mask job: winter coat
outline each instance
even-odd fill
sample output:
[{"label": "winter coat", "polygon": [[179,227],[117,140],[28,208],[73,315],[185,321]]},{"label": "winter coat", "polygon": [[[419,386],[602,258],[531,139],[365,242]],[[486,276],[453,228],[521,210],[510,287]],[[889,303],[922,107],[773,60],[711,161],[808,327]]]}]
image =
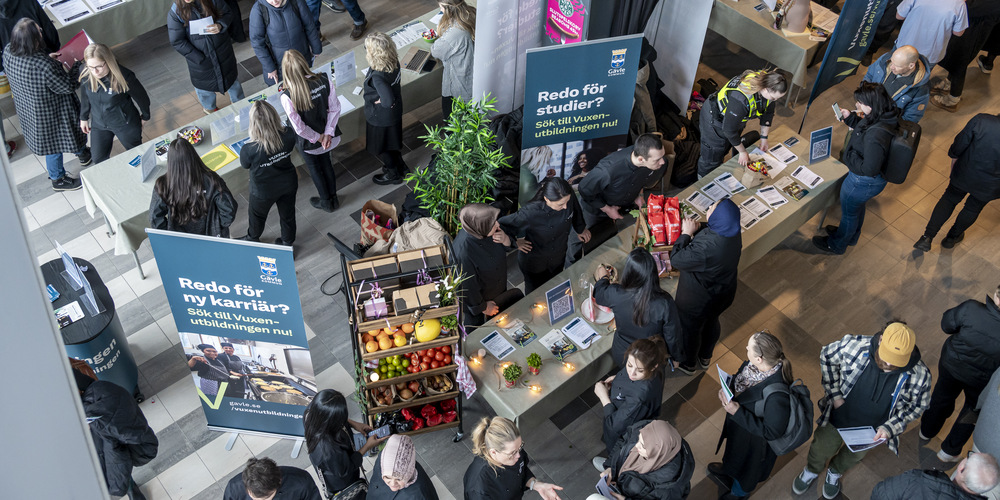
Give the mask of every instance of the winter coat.
[{"label": "winter coat", "polygon": [[843,154],[843,161],[851,172],[858,176],[873,177],[881,175],[887,160],[892,139],[898,127],[898,110],[894,110],[884,114],[876,123],[862,123],[862,118],[858,117],[856,113],[851,113],[844,121],[852,130],[847,146]]},{"label": "winter coat", "polygon": [[[847,398],[864,371],[867,364],[871,362],[870,353],[873,337],[860,335],[846,335],[843,339],[824,346],[821,351],[821,364],[822,384],[825,394],[817,403],[821,413],[817,420],[818,425],[823,426],[829,422],[835,398]],[[889,411],[888,420],[880,426],[889,432],[890,436],[887,444],[891,451],[898,454],[899,435],[903,433],[909,423],[919,418],[929,405],[931,386],[931,373],[920,357],[919,349],[914,347],[913,355],[918,359],[911,368],[900,375],[893,391],[893,404]]]},{"label": "winter coat", "polygon": [[141,126],[141,120],[150,120],[150,99],[146,91],[133,72],[124,66],[119,66],[120,70],[125,81],[129,88],[125,93],[119,93],[111,90],[110,81],[110,76],[104,77],[104,88],[99,85],[97,91],[93,91],[90,85],[89,79],[84,79],[80,86],[81,107],[80,116],[80,121],[90,120],[92,128],[103,130],[115,130],[127,126]]},{"label": "winter coat", "polygon": [[442,96],[449,96],[469,101],[472,96],[473,74],[475,44],[472,35],[467,31],[454,24],[431,45],[431,55],[442,62],[443,66],[442,83]]},{"label": "winter coat", "polygon": [[629,346],[636,340],[661,335],[665,340],[670,356],[677,359],[685,359],[677,309],[672,297],[666,292],[650,297],[647,307],[645,325],[639,326],[633,322],[634,299],[633,293],[617,284],[612,284],[606,279],[597,280],[594,289],[594,296],[598,305],[611,308],[615,315],[617,326],[612,345],[612,361],[619,366],[624,366],[624,355]]},{"label": "winter coat", "polygon": [[[196,89],[224,93],[236,82],[238,74],[236,58],[231,39],[226,33],[235,22],[243,23],[241,19],[236,19],[232,11],[223,0],[207,0],[212,2],[221,17],[213,21],[221,25],[220,33],[212,35],[190,35],[188,22],[184,22],[177,11],[176,5],[172,6],[167,18],[168,33],[171,44],[178,53],[186,58],[191,82]],[[200,11],[198,2],[192,2],[191,18],[196,20],[205,16]]]},{"label": "winter coat", "polygon": [[364,110],[366,121],[372,125],[382,127],[397,125],[401,127],[403,110],[403,105],[401,93],[401,76],[400,69],[398,68],[391,72],[370,70],[363,83]]},{"label": "winter coat", "polygon": [[256,0],[251,10],[249,21],[251,45],[262,66],[264,75],[281,69],[281,62],[285,52],[291,49],[299,51],[310,64],[314,57],[322,52],[319,30],[304,0],[286,0],[282,6],[275,8],[265,0]]},{"label": "winter coat", "polygon": [[609,390],[610,403],[603,406],[603,440],[610,454],[615,444],[625,431],[637,421],[657,418],[661,411],[663,392],[663,378],[659,372],[651,373],[649,378],[633,381],[628,377],[627,369],[623,366],[616,375]]},{"label": "winter coat", "polygon": [[676,294],[676,303],[679,310],[694,317],[721,313],[733,303],[737,288],[738,267],[742,249],[741,234],[726,238],[706,227],[693,237],[682,234],[674,244],[670,257],[671,266],[680,271]]},{"label": "winter coat", "polygon": [[945,312],[941,321],[942,330],[949,335],[942,347],[940,362],[954,378],[972,387],[985,387],[993,373],[1000,365],[1000,307],[988,296],[985,304],[971,299]]},{"label": "winter coat", "polygon": [[519,268],[535,273],[545,272],[554,269],[563,270],[571,227],[579,234],[586,230],[581,207],[575,194],[571,193],[567,208],[561,211],[552,210],[543,200],[530,202],[514,213],[498,219],[501,227],[513,241],[522,236],[533,245],[529,253],[518,251]]},{"label": "winter coat", "polygon": [[978,421],[973,434],[973,442],[976,448],[982,452],[991,454],[995,457],[1000,455],[1000,368],[992,376],[986,387],[981,394],[976,409],[979,413]]},{"label": "winter coat", "polygon": [[221,185],[221,190],[215,189],[212,185],[210,179],[206,176],[203,181],[204,190],[208,199],[208,212],[201,219],[190,221],[184,225],[178,225],[170,213],[170,209],[165,200],[161,199],[154,187],[149,211],[150,227],[158,229],[225,238],[229,238],[229,227],[233,222],[238,205],[224,181],[220,179]]},{"label": "winter coat", "polygon": [[[33,20],[41,26],[44,45],[46,54],[58,52],[61,45],[58,32],[53,23],[37,0],[0,0],[0,47],[5,47],[10,43],[11,33],[16,24],[23,18],[28,18]],[[0,71],[4,71],[4,64],[0,61]]]},{"label": "winter coat", "polygon": [[1000,116],[987,114],[978,114],[972,118],[957,136],[947,154],[956,161],[949,180],[957,187],[984,201],[994,200],[1000,198]]},{"label": "winter coat", "polygon": [[965,492],[950,479],[947,473],[936,470],[927,470],[913,469],[896,476],[890,477],[877,484],[871,493],[871,500],[975,500],[984,499],[985,497]]},{"label": "winter coat", "polygon": [[431,479],[419,463],[415,463],[417,478],[413,484],[395,492],[389,489],[383,478],[381,467],[381,456],[375,459],[366,499],[371,500],[438,500],[438,496]]},{"label": "winter coat", "polygon": [[[716,451],[725,439],[726,446],[722,461],[724,473],[738,480],[744,491],[752,491],[757,484],[767,479],[773,469],[777,456],[768,444],[768,439],[777,439],[785,433],[790,417],[790,396],[783,393],[774,393],[765,403],[762,416],[755,414],[756,403],[764,398],[763,391],[767,386],[784,383],[780,369],[755,385],[751,386],[733,398],[740,406],[733,416],[727,413]],[[750,362],[745,361],[737,373],[745,368]]]},{"label": "winter coat", "polygon": [[631,425],[622,433],[609,457],[608,464],[611,470],[611,477],[627,500],[680,500],[686,498],[690,492],[690,481],[696,465],[693,455],[687,442],[682,440],[681,449],[674,458],[661,468],[646,474],[640,474],[634,471],[619,472],[628,455],[637,444],[640,432],[651,420],[642,420]]},{"label": "winter coat", "polygon": [[113,496],[122,496],[126,494],[131,483],[132,467],[144,465],[156,457],[158,446],[158,440],[132,395],[125,389],[111,382],[105,381],[94,381],[82,394],[82,403],[87,419],[95,419],[89,423],[90,431],[105,478],[109,493]]},{"label": "winter coat", "polygon": [[13,56],[10,52],[10,44],[3,49],[3,62],[9,81],[16,110],[19,117],[23,135],[30,150],[35,154],[41,156],[63,153],[76,153],[87,144],[87,137],[79,127],[80,105],[77,94],[78,78],[83,61],[77,61],[67,73],[60,63],[43,52],[23,57]]},{"label": "winter coat", "polygon": [[[929,63],[924,55],[919,55],[919,61],[915,70],[916,74],[920,79],[909,86],[899,89],[892,97],[896,105],[901,112],[901,119],[915,122],[919,122],[924,114],[926,106],[930,99],[930,71],[927,70]],[[864,81],[884,84],[890,74],[887,67],[893,51],[888,51],[876,61],[870,65],[863,79]]]}]

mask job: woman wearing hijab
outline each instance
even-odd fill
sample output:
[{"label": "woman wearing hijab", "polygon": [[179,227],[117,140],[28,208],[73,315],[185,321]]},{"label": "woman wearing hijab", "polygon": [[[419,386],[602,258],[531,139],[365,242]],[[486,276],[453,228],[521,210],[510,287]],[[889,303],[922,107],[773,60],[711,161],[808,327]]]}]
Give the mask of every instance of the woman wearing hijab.
[{"label": "woman wearing hijab", "polygon": [[[618,500],[678,500],[686,498],[690,492],[690,482],[695,466],[694,457],[687,442],[682,439],[677,430],[668,423],[661,420],[643,420],[632,425],[622,434],[613,450],[602,477],[607,476],[607,481],[616,488],[619,493],[611,493]],[[586,500],[601,500],[606,497],[594,494]]]},{"label": "woman wearing hijab", "polygon": [[388,438],[383,449],[375,461],[367,495],[367,500],[437,500],[438,496],[430,478],[416,459],[415,447],[410,437],[405,435],[393,435]]},{"label": "woman wearing hijab", "polygon": [[491,317],[523,297],[523,293],[517,288],[507,290],[507,280],[506,251],[512,245],[509,236],[501,230],[498,220],[499,209],[488,205],[475,203],[464,206],[459,215],[462,227],[459,231],[453,243],[453,248],[460,271],[466,279],[462,284],[463,291],[464,323],[468,326],[483,324],[486,317]]},{"label": "woman wearing hijab", "polygon": [[626,350],[638,339],[660,336],[664,339],[672,358],[684,360],[684,353],[676,305],[672,297],[660,287],[656,264],[650,253],[644,248],[636,248],[630,252],[621,276],[621,284],[611,284],[608,270],[603,266],[599,267],[595,274],[594,297],[598,305],[611,308],[615,315],[617,326],[612,346],[612,358],[616,365],[625,359]]},{"label": "woman wearing hijab", "polygon": [[725,439],[726,445],[722,461],[708,464],[708,472],[719,482],[730,488],[730,492],[721,498],[728,500],[748,497],[756,485],[768,478],[774,466],[777,456],[768,444],[768,440],[780,438],[784,433],[790,417],[790,398],[788,393],[776,392],[763,403],[760,415],[756,410],[757,403],[764,399],[764,389],[773,384],[791,384],[794,380],[791,362],[785,357],[781,342],[766,330],[752,334],[746,348],[748,360],[744,362],[731,381],[732,400],[727,403],[725,390],[719,389],[719,399],[727,414],[716,452]]},{"label": "woman wearing hijab", "polygon": [[188,365],[191,371],[195,372],[199,378],[199,388],[209,399],[213,398],[218,394],[220,383],[225,382],[229,382],[229,368],[223,361],[218,358],[218,350],[210,344],[201,344],[196,347],[203,353],[203,356],[192,356],[188,361]]},{"label": "woman wearing hijab", "polygon": [[689,219],[682,220],[682,234],[675,243],[670,258],[672,267],[680,271],[676,301],[687,358],[677,367],[690,376],[696,368],[706,369],[710,364],[714,348],[720,337],[721,331],[719,316],[734,302],[737,286],[737,271],[742,249],[740,214],[737,205],[728,198],[711,205],[707,211],[707,227],[698,231],[699,223]]}]

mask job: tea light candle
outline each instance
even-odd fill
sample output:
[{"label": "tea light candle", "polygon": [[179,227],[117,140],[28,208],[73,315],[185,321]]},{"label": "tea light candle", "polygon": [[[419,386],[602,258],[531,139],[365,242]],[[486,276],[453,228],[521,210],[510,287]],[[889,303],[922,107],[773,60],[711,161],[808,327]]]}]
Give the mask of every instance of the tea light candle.
[{"label": "tea light candle", "polygon": [[532,392],[540,392],[541,388],[541,386],[537,384],[533,384],[529,386],[529,387]]},{"label": "tea light candle", "polygon": [[543,302],[538,302],[534,304],[534,308],[535,308],[538,310],[543,310],[546,308],[546,304]]},{"label": "tea light candle", "polygon": [[497,318],[496,322],[498,326],[503,326],[507,323],[508,317],[508,313],[507,315],[506,313],[501,315]]},{"label": "tea light candle", "polygon": [[575,365],[572,363],[568,362],[564,362],[563,364],[564,368],[568,371],[574,371],[575,369]]},{"label": "tea light candle", "polygon": [[481,363],[481,359],[478,357],[472,357],[470,360],[470,362],[474,365],[479,366]]}]

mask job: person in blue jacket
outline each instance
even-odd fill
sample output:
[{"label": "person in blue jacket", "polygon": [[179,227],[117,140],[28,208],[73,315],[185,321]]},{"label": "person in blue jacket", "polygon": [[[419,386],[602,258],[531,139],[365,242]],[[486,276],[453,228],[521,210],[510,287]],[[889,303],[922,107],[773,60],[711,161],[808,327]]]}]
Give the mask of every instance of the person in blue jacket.
[{"label": "person in blue jacket", "polygon": [[912,46],[906,45],[885,54],[869,66],[863,80],[869,82],[882,84],[901,112],[901,119],[918,123],[924,114],[926,106],[930,99],[930,75],[928,60]]},{"label": "person in blue jacket", "polygon": [[265,83],[273,86],[280,78],[280,63],[285,52],[290,49],[295,49],[305,56],[311,67],[314,57],[322,52],[319,29],[304,0],[256,0],[251,10],[250,19],[250,37],[251,45],[262,66]]}]

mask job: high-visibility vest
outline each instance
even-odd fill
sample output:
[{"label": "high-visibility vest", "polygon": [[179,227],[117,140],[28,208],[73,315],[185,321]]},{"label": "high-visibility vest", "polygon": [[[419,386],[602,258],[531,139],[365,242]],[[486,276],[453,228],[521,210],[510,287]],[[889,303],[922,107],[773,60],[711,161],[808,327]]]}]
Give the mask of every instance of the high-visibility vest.
[{"label": "high-visibility vest", "polygon": [[717,103],[722,115],[726,115],[729,99],[729,93],[734,91],[742,93],[746,98],[749,108],[749,112],[742,120],[744,123],[753,118],[760,118],[767,107],[768,102],[758,93],[751,92],[747,79],[754,77],[758,73],[751,73],[743,80],[739,80],[739,77],[735,77],[728,82],[724,87],[717,92]]}]

